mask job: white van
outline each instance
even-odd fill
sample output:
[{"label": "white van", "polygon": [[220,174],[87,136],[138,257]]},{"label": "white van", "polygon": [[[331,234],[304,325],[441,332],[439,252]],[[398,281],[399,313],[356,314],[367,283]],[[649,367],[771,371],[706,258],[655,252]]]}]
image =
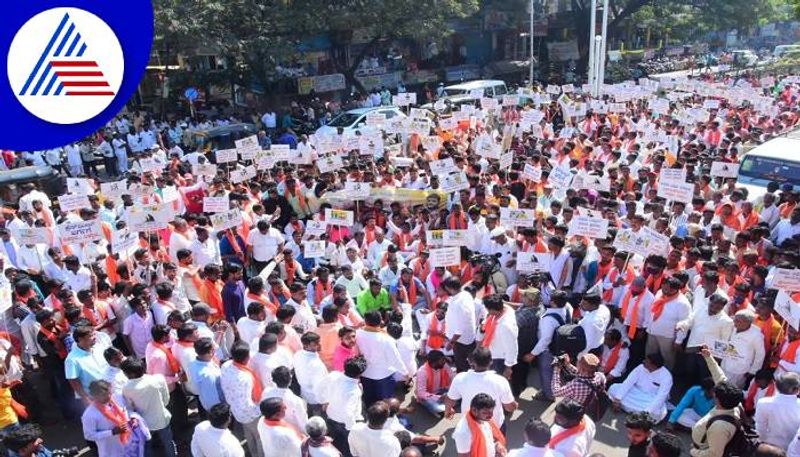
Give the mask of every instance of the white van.
[{"label": "white van", "polygon": [[471,95],[473,91],[482,90],[483,92],[482,96],[487,97],[499,97],[508,93],[508,92],[505,82],[501,80],[478,80],[445,87],[445,92],[447,96],[460,95]]},{"label": "white van", "polygon": [[730,54],[732,54],[734,65],[741,67],[751,67],[755,66],[758,62],[758,57],[753,51],[749,50],[735,50]]},{"label": "white van", "polygon": [[800,138],[793,138],[779,137],[771,140],[754,148],[746,153],[741,161],[737,182],[737,187],[745,187],[748,191],[748,200],[752,200],[766,193],[767,184],[772,180],[782,184],[789,183],[796,189],[800,188],[800,157],[797,153],[800,149]]},{"label": "white van", "polygon": [[789,53],[800,52],[800,45],[779,45],[774,48],[773,57],[779,58]]}]

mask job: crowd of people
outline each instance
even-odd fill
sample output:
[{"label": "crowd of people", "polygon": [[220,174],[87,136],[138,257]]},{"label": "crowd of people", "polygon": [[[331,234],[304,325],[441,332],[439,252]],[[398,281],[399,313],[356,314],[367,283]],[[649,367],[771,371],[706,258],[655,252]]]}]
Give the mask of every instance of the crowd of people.
[{"label": "crowd of people", "polygon": [[[7,166],[40,160],[68,174],[68,195],[47,195],[34,184],[22,185],[20,200],[2,206],[0,257],[5,332],[0,334],[0,433],[10,456],[47,456],[38,423],[49,413],[81,423],[84,438],[100,457],[155,455],[208,457],[417,456],[434,452],[444,443],[460,456],[588,456],[608,409],[624,413],[630,456],[657,457],[800,456],[799,288],[793,270],[800,266],[800,210],[797,192],[778,171],[762,196],[752,196],[716,164],[736,166],[747,148],[797,127],[799,86],[792,77],[763,80],[706,77],[696,80],[629,83],[606,87],[602,98],[552,86],[528,93],[528,106],[485,101],[421,123],[420,112],[329,137],[298,136],[289,153],[272,147],[279,134],[274,113],[254,118],[261,130],[255,140],[238,143],[235,163],[190,142],[180,122],[160,123],[144,115],[118,117],[93,139],[63,148],[68,161],[62,168],[60,150],[3,154]],[[508,421],[524,391],[555,407],[552,425],[522,409],[523,436],[507,437]],[[414,408],[438,421],[458,417],[452,430],[442,437],[415,430],[408,416]],[[99,151],[110,160],[100,170],[83,168],[84,150]],[[46,383],[32,382],[37,372]]]}]

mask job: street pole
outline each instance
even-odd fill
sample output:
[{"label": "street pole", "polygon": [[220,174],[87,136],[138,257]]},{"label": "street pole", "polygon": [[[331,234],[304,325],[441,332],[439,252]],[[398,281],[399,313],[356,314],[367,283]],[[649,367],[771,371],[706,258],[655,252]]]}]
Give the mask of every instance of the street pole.
[{"label": "street pole", "polygon": [[532,90],[533,87],[534,63],[534,22],[534,0],[530,0],[530,12],[529,45],[529,85]]},{"label": "street pole", "polygon": [[599,97],[600,85],[600,70],[601,72],[600,63],[600,57],[602,50],[602,36],[597,34],[594,38],[593,45],[595,49],[594,58],[595,62],[593,67],[594,73],[593,77],[592,94],[595,97]]},{"label": "street pole", "polygon": [[602,30],[601,52],[596,56],[599,67],[598,74],[598,80],[596,83],[598,88],[597,92],[599,97],[604,81],[607,50],[607,32],[608,22],[609,0],[604,0],[603,3]]},{"label": "street pole", "polygon": [[589,85],[594,87],[595,71],[595,47],[594,43],[596,24],[596,16],[597,0],[592,0],[591,3],[590,17],[589,32],[589,58],[588,81]]}]

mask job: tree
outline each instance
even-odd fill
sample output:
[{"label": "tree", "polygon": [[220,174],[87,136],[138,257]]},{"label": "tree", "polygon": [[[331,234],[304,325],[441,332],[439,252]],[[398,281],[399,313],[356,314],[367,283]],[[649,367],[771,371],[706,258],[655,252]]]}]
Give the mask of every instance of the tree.
[{"label": "tree", "polygon": [[[202,45],[215,49],[227,61],[230,80],[240,84],[256,82],[265,86],[274,78],[276,65],[289,59],[297,53],[297,47],[303,38],[322,33],[339,34],[356,29],[365,29],[372,38],[370,45],[382,40],[406,37],[421,39],[431,38],[440,39],[450,32],[449,21],[473,14],[478,10],[478,0],[331,0],[323,2],[314,0],[156,0],[156,34],[169,37],[183,46]],[[365,46],[360,54],[353,57],[348,67],[337,65],[350,84],[363,89],[353,75],[371,46]]]}]

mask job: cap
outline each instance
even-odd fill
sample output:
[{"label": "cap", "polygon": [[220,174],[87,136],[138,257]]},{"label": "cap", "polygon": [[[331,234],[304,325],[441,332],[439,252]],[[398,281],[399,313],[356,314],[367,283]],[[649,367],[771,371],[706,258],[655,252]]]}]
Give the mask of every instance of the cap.
[{"label": "cap", "polygon": [[533,300],[537,299],[539,297],[540,291],[539,289],[534,287],[529,287],[531,288],[524,289],[520,291],[521,295],[530,299]]},{"label": "cap", "polygon": [[500,227],[495,227],[497,228],[493,229],[490,233],[491,238],[499,237],[500,236],[505,235],[505,231],[504,229]]},{"label": "cap", "polygon": [[596,368],[600,365],[600,361],[598,357],[594,354],[588,353],[589,354],[585,354],[580,357],[580,361],[581,361],[589,367],[592,368]]}]

